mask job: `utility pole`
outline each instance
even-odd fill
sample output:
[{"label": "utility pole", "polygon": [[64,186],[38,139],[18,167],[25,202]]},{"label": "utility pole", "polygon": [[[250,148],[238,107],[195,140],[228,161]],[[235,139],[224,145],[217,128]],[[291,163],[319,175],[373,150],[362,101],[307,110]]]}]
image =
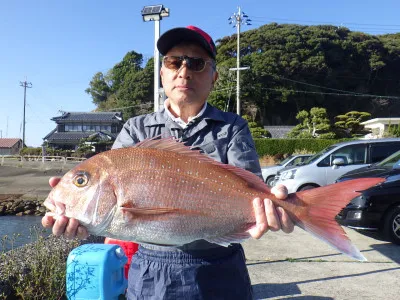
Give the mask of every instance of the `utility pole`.
[{"label": "utility pole", "polygon": [[24,87],[24,100],[23,117],[23,131],[22,148],[23,148],[25,144],[25,117],[26,99],[26,89],[28,88],[32,88],[32,83],[28,82],[25,80],[24,82],[20,82],[20,86]]},{"label": "utility pole", "polygon": [[237,28],[237,67],[235,68],[230,68],[229,70],[233,71],[237,70],[237,94],[236,92],[237,100],[237,114],[240,115],[241,108],[240,103],[240,70],[245,70],[250,68],[248,67],[240,68],[240,33],[241,25],[251,25],[251,21],[245,13],[240,11],[242,10],[238,6],[238,12],[236,12],[227,20],[231,21],[228,23],[231,24],[236,23],[232,26]]}]

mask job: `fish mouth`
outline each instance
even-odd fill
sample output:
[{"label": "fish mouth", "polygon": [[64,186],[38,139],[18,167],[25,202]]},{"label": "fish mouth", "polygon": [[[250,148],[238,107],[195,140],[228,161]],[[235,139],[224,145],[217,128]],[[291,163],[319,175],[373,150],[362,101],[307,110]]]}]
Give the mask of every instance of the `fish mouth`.
[{"label": "fish mouth", "polygon": [[65,214],[66,209],[65,204],[62,203],[54,200],[50,198],[48,198],[44,201],[43,205],[50,211],[49,215],[58,216],[66,215]]}]

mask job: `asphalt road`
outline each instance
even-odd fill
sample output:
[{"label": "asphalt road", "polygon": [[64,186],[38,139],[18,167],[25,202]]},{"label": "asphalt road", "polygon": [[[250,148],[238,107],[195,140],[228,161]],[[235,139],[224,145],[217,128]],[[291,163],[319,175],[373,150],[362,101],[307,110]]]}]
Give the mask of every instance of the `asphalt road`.
[{"label": "asphalt road", "polygon": [[301,229],[296,227],[294,232],[290,234],[285,234],[281,232],[270,232],[266,234],[259,240],[248,240],[244,244],[248,267],[254,289],[255,299],[375,299],[400,299],[400,246],[367,236],[350,229],[345,229],[350,238],[367,259],[367,262],[359,262],[340,253],[323,242]]},{"label": "asphalt road", "polygon": [[[248,267],[254,290],[254,299],[327,299],[400,299],[400,246],[380,240],[374,236],[367,236],[350,229],[345,229],[350,238],[368,260],[367,262],[360,262],[341,254],[336,250],[301,229],[297,228],[290,234],[285,234],[281,232],[270,232],[266,234],[259,240],[248,240],[244,244]],[[45,198],[50,190],[48,183],[49,177],[62,175],[66,171],[52,170],[47,171],[13,167],[0,166],[0,194],[14,193]]]}]

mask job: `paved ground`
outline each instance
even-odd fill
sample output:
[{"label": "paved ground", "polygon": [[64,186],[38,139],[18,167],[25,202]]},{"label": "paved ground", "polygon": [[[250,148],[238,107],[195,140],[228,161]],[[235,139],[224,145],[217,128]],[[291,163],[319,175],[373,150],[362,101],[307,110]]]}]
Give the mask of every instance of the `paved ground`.
[{"label": "paved ground", "polygon": [[27,168],[16,167],[0,166],[0,195],[5,194],[22,194],[24,198],[36,198],[36,197],[45,199],[45,198],[51,189],[48,183],[49,178],[52,176],[61,176],[66,172],[59,169],[44,170]]},{"label": "paved ground", "polygon": [[[300,229],[296,228],[292,234],[277,233],[269,232],[261,240],[250,240],[244,243],[248,266],[255,293],[255,299],[323,299],[400,299],[400,247],[372,237],[363,235],[351,230],[346,230],[351,239],[369,261],[367,262],[359,262],[341,254],[326,244]],[[60,175],[57,170],[44,171],[0,166],[0,194],[15,193],[29,195],[36,195],[44,198],[50,190],[48,183],[49,176]]]},{"label": "paved ground", "polygon": [[359,262],[339,253],[326,244],[300,229],[296,228],[294,232],[289,235],[282,233],[268,233],[260,240],[250,240],[244,243],[250,275],[254,288],[256,299],[400,299],[400,246],[363,235],[352,230],[346,230],[350,238],[368,260],[367,262]]}]

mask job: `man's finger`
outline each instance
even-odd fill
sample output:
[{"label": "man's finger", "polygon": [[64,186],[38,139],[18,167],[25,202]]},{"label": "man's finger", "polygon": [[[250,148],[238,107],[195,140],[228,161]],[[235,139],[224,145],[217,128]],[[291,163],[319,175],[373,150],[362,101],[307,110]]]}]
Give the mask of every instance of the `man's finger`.
[{"label": "man's finger", "polygon": [[52,216],[47,215],[47,212],[43,218],[42,218],[41,222],[43,227],[48,228],[52,228],[54,224],[55,221]]},{"label": "man's finger", "polygon": [[268,222],[265,214],[264,201],[263,201],[259,198],[255,198],[253,201],[253,208],[255,213],[256,225],[248,231],[251,236],[256,239],[259,239],[268,229]]},{"label": "man's finger", "polygon": [[277,231],[281,229],[281,226],[279,217],[274,205],[271,200],[267,199],[264,199],[265,212],[263,213],[265,214],[267,218],[267,222],[269,229],[273,231]]},{"label": "man's finger", "polygon": [[76,237],[79,239],[84,240],[82,239],[87,239],[89,235],[86,229],[82,226],[78,226],[77,231]]},{"label": "man's finger", "polygon": [[286,212],[282,207],[277,207],[277,212],[281,221],[281,230],[286,233],[290,233],[293,232],[294,228],[294,224],[293,222]]},{"label": "man's finger", "polygon": [[285,185],[281,184],[279,184],[271,188],[271,192],[279,199],[283,200],[287,198],[288,194],[288,191]]},{"label": "man's finger", "polygon": [[59,236],[63,235],[65,231],[68,224],[68,218],[64,216],[59,216],[55,222],[53,227],[52,230],[52,231],[55,236]]},{"label": "man's finger", "polygon": [[73,218],[72,218],[68,220],[68,223],[65,229],[64,236],[64,237],[68,239],[72,239],[76,238],[79,224],[79,221]]},{"label": "man's finger", "polygon": [[59,182],[61,179],[60,177],[51,177],[49,180],[49,184],[51,187],[55,187]]}]

